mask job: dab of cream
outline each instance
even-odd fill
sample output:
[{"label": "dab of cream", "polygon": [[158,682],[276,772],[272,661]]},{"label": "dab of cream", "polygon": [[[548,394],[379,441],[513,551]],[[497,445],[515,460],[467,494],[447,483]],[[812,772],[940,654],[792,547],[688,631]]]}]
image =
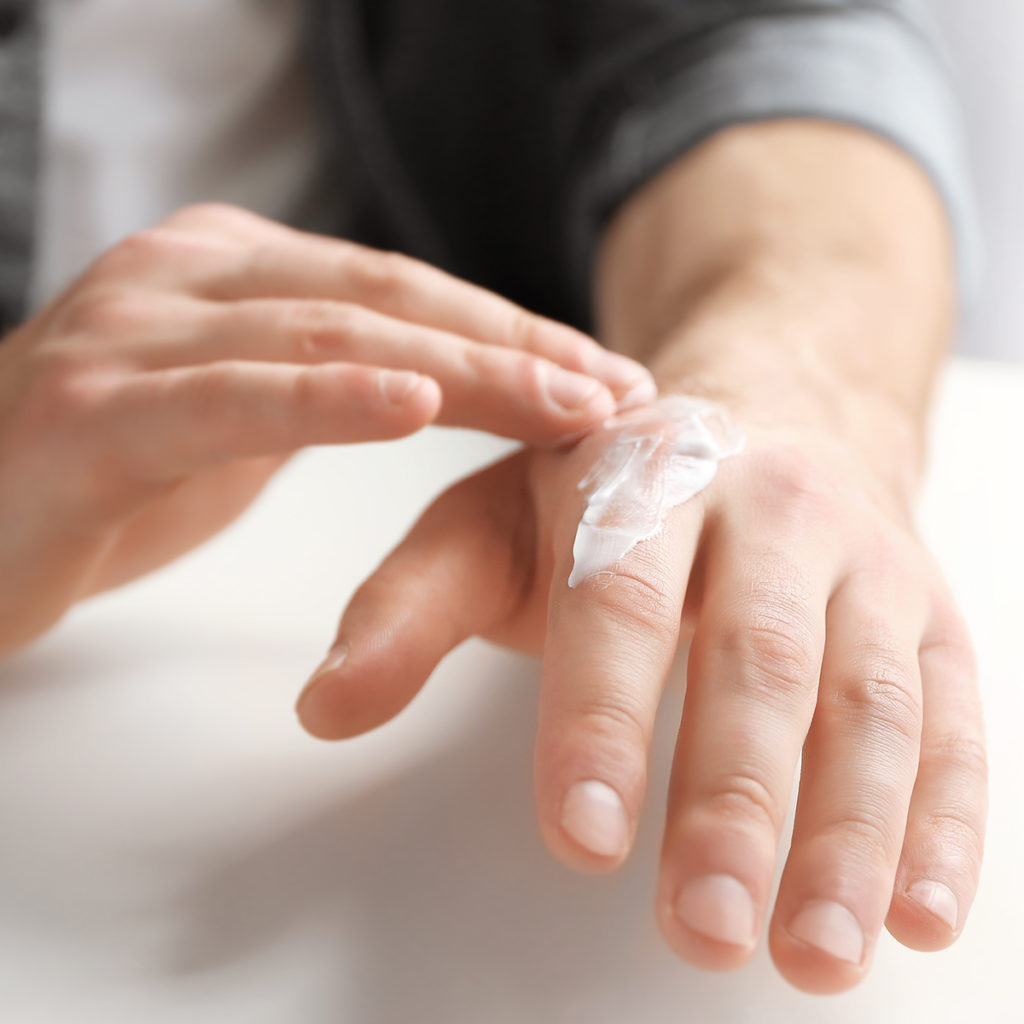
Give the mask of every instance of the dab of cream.
[{"label": "dab of cream", "polygon": [[739,453],[746,442],[742,433],[732,424],[725,409],[702,398],[673,395],[623,418],[602,454],[578,485],[587,499],[573,547],[574,565],[568,582],[571,589],[598,573],[608,570],[638,544],[659,534],[669,511],[702,491],[713,480],[720,460]]}]

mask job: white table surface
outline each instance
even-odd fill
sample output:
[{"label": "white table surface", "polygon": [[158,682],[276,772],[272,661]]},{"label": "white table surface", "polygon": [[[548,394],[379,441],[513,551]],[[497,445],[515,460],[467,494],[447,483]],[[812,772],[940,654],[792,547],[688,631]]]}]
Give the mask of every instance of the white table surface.
[{"label": "white table surface", "polygon": [[884,936],[869,980],[852,993],[825,999],[798,994],[776,975],[763,948],[750,966],[732,975],[707,975],[678,962],[662,945],[652,918],[653,873],[680,680],[666,700],[646,820],[630,863],[610,878],[576,878],[542,848],[533,817],[530,772],[538,665],[477,642],[449,657],[424,693],[393,724],[343,746],[320,744],[301,733],[290,710],[298,687],[325,649],[345,598],[440,486],[505,450],[500,441],[438,430],[400,444],[309,453],[293,463],[250,514],[215,542],[156,576],[82,607],[42,643],[0,666],[0,1020],[14,1024],[217,1022],[221,1024],[435,1024],[717,1022],[1024,1022],[1017,935],[1024,916],[1024,769],[1019,635],[1024,624],[1021,441],[1024,437],[1024,371],[958,362],[946,382],[935,429],[935,456],[921,521],[971,621],[981,660],[992,763],[992,813],[983,883],[965,934],[950,951],[914,954]]}]

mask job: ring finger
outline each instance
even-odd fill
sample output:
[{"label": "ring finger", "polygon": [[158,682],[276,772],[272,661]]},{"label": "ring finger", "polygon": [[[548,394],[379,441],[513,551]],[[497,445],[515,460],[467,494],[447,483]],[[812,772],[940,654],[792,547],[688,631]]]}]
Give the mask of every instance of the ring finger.
[{"label": "ring finger", "polygon": [[840,991],[857,983],[866,971],[890,902],[919,758],[922,716],[921,681],[917,654],[928,608],[923,594],[908,590],[893,569],[875,567],[849,576],[840,584],[828,605],[827,636],[818,702],[806,740],[793,838],[774,913],[770,939],[773,957],[782,974],[801,989],[822,993]]},{"label": "ring finger", "polygon": [[535,761],[536,798],[541,829],[549,848],[566,864],[585,871],[606,871],[620,864],[631,847],[644,796],[648,754],[657,707],[676,651],[686,586],[700,530],[701,506],[696,504],[674,511],[661,533],[632,550],[609,571],[601,572],[570,589],[568,581],[573,564],[569,523],[557,549],[567,553],[556,561],[549,602]]}]

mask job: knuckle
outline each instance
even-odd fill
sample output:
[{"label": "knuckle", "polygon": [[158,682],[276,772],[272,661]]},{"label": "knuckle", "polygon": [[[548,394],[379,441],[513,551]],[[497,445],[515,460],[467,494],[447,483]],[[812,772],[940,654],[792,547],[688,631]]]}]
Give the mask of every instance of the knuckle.
[{"label": "knuckle", "polygon": [[491,372],[505,381],[512,382],[516,393],[526,396],[535,408],[543,410],[546,406],[546,399],[548,384],[548,367],[545,362],[525,352],[512,349],[495,349],[484,346],[470,350],[482,366],[489,367]]},{"label": "knuckle", "polygon": [[90,272],[92,277],[99,279],[129,277],[136,277],[142,272],[165,263],[181,249],[181,240],[167,227],[154,227],[137,232],[120,240],[103,254],[94,264]]},{"label": "knuckle", "polygon": [[942,846],[952,846],[968,857],[973,866],[980,867],[985,841],[983,819],[982,815],[971,813],[968,809],[951,806],[933,809],[921,821],[919,827]]},{"label": "knuckle", "polygon": [[[110,339],[140,329],[145,322],[147,313],[145,304],[134,298],[123,287],[84,287],[62,308],[57,325],[59,329],[75,335],[88,335],[103,339]],[[147,314],[152,317],[151,305]]]},{"label": "knuckle", "polygon": [[289,387],[289,397],[292,408],[298,411],[317,410],[323,407],[325,397],[322,376],[312,369],[302,369],[294,375]]},{"label": "knuckle", "polygon": [[977,682],[978,674],[977,654],[970,635],[957,610],[953,608],[946,612],[944,625],[934,630],[919,649],[919,656],[923,659],[935,659],[940,661],[944,670],[955,674],[969,686]]},{"label": "knuckle", "polygon": [[803,687],[813,675],[812,659],[806,638],[782,626],[762,622],[746,626],[746,638],[750,664],[774,681],[789,687]]},{"label": "knuckle", "polygon": [[903,826],[887,820],[879,814],[866,807],[855,809],[848,809],[844,814],[823,823],[820,829],[820,834],[826,842],[833,843],[838,849],[862,856],[871,862],[880,863],[889,863],[902,847],[902,834]]},{"label": "knuckle", "polygon": [[212,201],[205,201],[185,205],[169,217],[163,224],[190,229],[213,229],[243,226],[250,227],[261,220],[258,216],[243,208],[229,203]]},{"label": "knuckle", "polygon": [[100,407],[109,391],[110,375],[104,368],[99,367],[69,346],[50,346],[35,353],[27,363],[18,416],[10,427],[12,433],[18,433],[18,424],[25,427],[25,436],[53,436],[55,428],[80,425]]},{"label": "knuckle", "polygon": [[360,332],[362,317],[359,308],[349,304],[326,301],[299,301],[291,304],[285,313],[283,328],[287,344],[297,362],[317,362],[335,359],[344,354]]},{"label": "knuckle", "polygon": [[852,715],[861,720],[866,719],[873,724],[902,739],[916,748],[920,744],[923,715],[922,702],[915,669],[898,658],[879,651],[869,670],[847,678],[835,688],[835,701],[839,711],[844,716]]},{"label": "knuckle", "polygon": [[744,619],[726,627],[721,636],[720,643],[725,652],[735,657],[746,669],[751,682],[764,688],[776,691],[805,693],[816,688],[819,666],[811,632],[790,610],[762,606]]},{"label": "knuckle", "polygon": [[638,636],[646,640],[653,637],[657,642],[674,644],[680,625],[680,612],[676,602],[664,586],[642,575],[619,569],[614,572],[610,585],[591,588],[590,596],[593,605],[604,617],[634,630]]},{"label": "knuckle", "polygon": [[982,740],[955,730],[934,738],[926,739],[922,746],[921,757],[922,763],[936,768],[944,773],[964,779],[974,789],[983,789],[987,786],[989,777],[989,763],[986,745]]},{"label": "knuckle", "polygon": [[[226,362],[210,364],[197,369],[191,376],[178,397],[186,403],[192,416],[204,424],[204,439],[211,451],[229,450],[232,439],[253,429],[253,421],[250,413],[246,412],[244,403],[240,403],[237,384],[238,364]],[[167,385],[169,390],[159,396],[159,400],[168,400],[172,405],[176,400],[170,392],[179,386],[172,383]]]},{"label": "knuckle", "polygon": [[415,266],[414,261],[398,253],[382,251],[354,246],[348,253],[349,272],[352,276],[362,300],[373,306],[390,306],[402,297]]},{"label": "knuckle", "polygon": [[835,487],[828,473],[824,470],[819,461],[806,454],[790,448],[773,447],[758,453],[757,470],[761,484],[772,505],[789,516],[801,520],[820,518],[832,509],[835,498]]},{"label": "knuckle", "polygon": [[652,733],[652,720],[638,699],[632,698],[628,692],[619,691],[602,695],[592,700],[579,712],[578,727],[581,734],[591,740],[597,740],[623,753],[638,752],[645,754]]},{"label": "knuckle", "polygon": [[218,364],[214,363],[200,368],[196,373],[192,387],[192,399],[198,410],[204,413],[216,412],[219,419],[226,418],[234,407],[231,383],[231,369],[229,364]]},{"label": "knuckle", "polygon": [[[909,595],[890,595],[885,591],[884,582],[873,572],[870,579],[880,593],[886,593],[886,600],[874,606],[863,596],[852,604],[846,614],[846,620],[851,626],[855,622],[857,635],[852,641],[850,650],[857,664],[867,669],[869,673],[901,674],[901,637],[893,628],[891,607],[908,605],[915,599]],[[910,657],[909,644],[905,656]]]},{"label": "knuckle", "polygon": [[542,322],[540,318],[518,306],[512,305],[509,311],[503,332],[506,345],[511,348],[527,351],[532,351],[538,347],[542,328]]},{"label": "knuckle", "polygon": [[731,823],[742,824],[753,823],[775,833],[781,826],[783,809],[768,785],[750,771],[729,773],[715,780],[715,785],[704,794],[702,802],[713,816]]},{"label": "knuckle", "polygon": [[907,578],[919,575],[919,558],[915,557],[908,538],[888,524],[861,530],[859,540],[859,554],[864,568],[854,572],[850,576],[863,575],[865,579],[870,579],[877,589],[895,591],[905,584]]}]

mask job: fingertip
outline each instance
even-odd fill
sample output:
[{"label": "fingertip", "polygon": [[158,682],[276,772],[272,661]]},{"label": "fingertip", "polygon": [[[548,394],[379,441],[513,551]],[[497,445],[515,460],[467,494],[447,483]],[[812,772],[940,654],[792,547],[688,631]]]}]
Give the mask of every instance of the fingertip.
[{"label": "fingertip", "polygon": [[296,396],[302,414],[308,419],[316,418],[324,437],[319,443],[350,443],[395,440],[416,433],[435,420],[441,408],[440,386],[431,378],[415,372],[345,364],[310,367],[301,371],[309,385]]},{"label": "fingertip", "polygon": [[355,731],[339,729],[338,720],[325,705],[322,693],[330,684],[318,681],[315,686],[311,681],[304,689],[296,703],[295,710],[300,725],[306,733],[314,738],[325,741],[335,741],[358,735]]},{"label": "fingertip", "polygon": [[378,392],[387,407],[392,411],[399,410],[403,419],[412,424],[425,425],[435,419],[440,411],[442,403],[442,393],[439,383],[432,378],[415,372],[390,370],[379,370],[377,382]]},{"label": "fingertip", "polygon": [[[361,600],[358,592],[344,615],[347,626],[338,636],[327,655],[314,671],[297,699],[296,711],[300,724],[311,735],[319,739],[334,741],[348,739],[370,732],[394,718],[409,704],[429,674],[435,662],[415,657],[424,647],[410,649],[405,633],[409,623],[400,615],[381,615],[380,609]],[[351,644],[345,637],[358,636],[358,643]]]},{"label": "fingertip", "polygon": [[343,713],[345,709],[338,706],[339,702],[335,699],[338,688],[324,681],[302,696],[296,706],[296,713],[301,727],[312,737],[321,740],[331,742],[349,739],[370,731],[384,721],[369,721],[365,713],[353,715]]},{"label": "fingertip", "polygon": [[[468,637],[487,630],[508,608],[508,596],[496,582],[512,578],[502,570],[503,559],[514,559],[516,551],[505,548],[503,515],[518,518],[521,490],[518,473],[512,474],[510,486],[504,483],[511,461],[480,472],[449,489],[426,510],[403,541],[355,592],[343,614],[332,651],[320,665],[298,699],[296,709],[301,726],[316,738],[335,740],[349,738],[378,727],[400,713],[420,691],[444,657]],[[494,503],[500,504],[500,514],[491,515]]]},{"label": "fingertip", "polygon": [[794,988],[811,995],[838,995],[849,991],[857,986],[864,978],[866,969],[837,961],[823,953],[795,952],[781,944],[773,935],[770,941],[772,960],[780,975]]},{"label": "fingertip", "polygon": [[609,350],[596,340],[585,334],[565,325],[553,324],[553,328],[568,341],[566,357],[558,361],[566,368],[580,371],[599,380],[607,387],[614,397],[619,411],[623,411],[652,401],[657,396],[657,388],[653,375],[647,367],[628,356]]},{"label": "fingertip", "polygon": [[666,942],[684,960],[705,970],[724,971],[736,969],[748,961],[756,949],[759,935],[759,913],[749,885],[733,875],[721,872],[711,872],[681,881],[677,880],[674,872],[664,863],[659,888],[657,910],[658,923]]},{"label": "fingertip", "polygon": [[612,415],[616,410],[617,402],[608,386],[596,378],[551,366],[545,369],[542,378],[542,390],[549,407],[555,414],[557,428],[563,431],[568,420],[576,429],[585,424],[595,424]]},{"label": "fingertip", "polygon": [[553,854],[566,866],[583,873],[594,874],[607,873],[617,868],[627,857],[632,844],[632,826],[622,798],[614,788],[606,783],[595,779],[575,781],[567,790],[559,806],[555,826],[548,830],[547,843]]},{"label": "fingertip", "polygon": [[647,372],[645,376],[634,378],[634,382],[626,389],[615,392],[618,396],[617,411],[624,412],[647,405],[655,401],[658,396],[658,388],[652,375]]},{"label": "fingertip", "polygon": [[630,856],[646,787],[646,747],[637,747],[630,739],[613,739],[577,721],[552,721],[543,696],[534,755],[535,796],[538,820],[545,843],[552,855],[568,868],[586,874],[603,874],[617,869]]},{"label": "fingertip", "polygon": [[828,900],[813,900],[804,904],[786,925],[781,924],[777,915],[770,932],[769,945],[773,961],[782,976],[795,987],[810,994],[821,995],[837,994],[850,990],[862,981],[870,966],[872,950],[857,919],[848,908]]},{"label": "fingertip", "polygon": [[336,715],[332,691],[339,680],[345,662],[349,659],[350,651],[348,644],[342,642],[335,645],[314,671],[297,698],[295,710],[301,726],[313,737],[325,740],[341,739],[356,733],[340,730],[339,726],[347,723],[345,717]]},{"label": "fingertip", "polygon": [[[301,693],[296,703],[296,714],[303,729],[313,737],[327,741],[336,741],[353,738],[373,730],[395,717],[409,702],[419,687],[410,688],[388,678],[384,666],[375,671],[352,664],[348,645],[337,645],[317,669]],[[343,653],[338,656],[339,647],[343,648]]]},{"label": "fingertip", "polygon": [[920,952],[935,952],[946,948],[956,941],[962,928],[964,915],[960,908],[960,901],[952,889],[944,883],[931,879],[918,879],[910,884],[906,889],[895,894],[886,921],[886,927],[892,936],[903,945]]},{"label": "fingertip", "polygon": [[748,963],[757,948],[756,941],[746,945],[739,945],[714,939],[707,935],[698,933],[682,920],[676,903],[670,899],[660,899],[656,907],[656,920],[663,939],[674,954],[687,963],[704,970],[720,973],[738,969]]},{"label": "fingertip", "polygon": [[[410,536],[355,593],[344,612],[333,647],[312,675],[298,699],[296,709],[301,726],[314,737],[326,740],[346,740],[380,727],[403,711],[424,685],[442,658],[464,637],[451,629],[452,617],[446,611],[438,591],[430,585],[432,564],[421,559],[416,525]],[[452,561],[438,561],[451,572]]]}]

